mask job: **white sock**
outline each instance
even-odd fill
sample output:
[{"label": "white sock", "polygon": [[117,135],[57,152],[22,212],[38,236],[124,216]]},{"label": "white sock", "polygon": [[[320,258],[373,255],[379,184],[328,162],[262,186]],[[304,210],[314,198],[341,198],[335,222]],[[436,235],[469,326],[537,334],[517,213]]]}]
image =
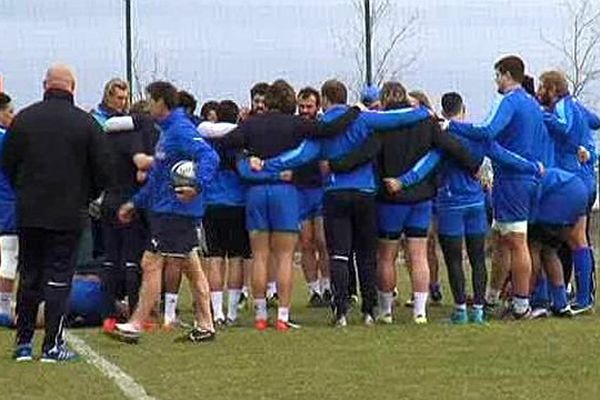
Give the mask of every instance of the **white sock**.
[{"label": "white sock", "polygon": [[229,320],[236,321],[238,314],[238,310],[237,308],[240,296],[242,291],[239,289],[228,289],[228,304],[227,317]]},{"label": "white sock", "polygon": [[414,292],[414,299],[413,314],[415,317],[420,316],[426,317],[426,305],[429,292]]},{"label": "white sock", "polygon": [[330,278],[322,278],[320,279],[321,289],[321,293],[325,293],[325,291],[331,291],[331,287]]},{"label": "white sock", "polygon": [[286,322],[290,321],[289,320],[289,308],[287,307],[279,307],[278,310],[278,320]]},{"label": "white sock", "polygon": [[486,293],[485,298],[487,302],[493,304],[497,302],[498,302],[500,294],[500,290],[494,289],[490,287],[486,288]]},{"label": "white sock", "polygon": [[463,311],[466,311],[467,307],[465,303],[461,304],[455,304],[455,309]]},{"label": "white sock", "polygon": [[316,293],[320,295],[321,293],[320,283],[319,280],[314,280],[316,281],[310,282],[308,283],[309,293],[311,295],[314,293]]},{"label": "white sock", "polygon": [[249,296],[249,290],[248,286],[244,285],[242,288],[242,293],[247,299]]},{"label": "white sock", "polygon": [[393,294],[393,292],[379,292],[380,308],[381,313],[384,314],[391,314],[392,312]]},{"label": "white sock", "polygon": [[176,311],[178,300],[178,294],[174,293],[165,293],[164,319],[164,324],[167,325],[175,321],[176,317]]},{"label": "white sock", "polygon": [[12,302],[14,301],[14,297],[13,293],[8,292],[0,292],[0,314],[8,315],[12,315],[12,309],[11,311]]},{"label": "white sock", "polygon": [[277,292],[276,283],[275,281],[270,281],[272,282],[269,282],[268,281],[266,294],[267,298],[273,297]]},{"label": "white sock", "polygon": [[211,298],[211,302],[214,320],[220,320],[218,319],[224,320],[223,307],[223,292],[221,291],[212,291],[210,294]]},{"label": "white sock", "polygon": [[255,319],[258,320],[266,320],[268,315],[267,314],[267,306],[266,299],[262,298],[263,299],[254,299],[255,313]]}]

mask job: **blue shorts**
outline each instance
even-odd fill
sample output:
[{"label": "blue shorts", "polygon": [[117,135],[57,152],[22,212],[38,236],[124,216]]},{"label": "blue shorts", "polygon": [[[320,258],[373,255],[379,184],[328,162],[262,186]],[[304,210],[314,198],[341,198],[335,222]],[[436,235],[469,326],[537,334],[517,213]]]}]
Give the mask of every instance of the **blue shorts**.
[{"label": "blue shorts", "polygon": [[246,213],[246,225],[248,232],[254,231],[273,232],[298,232],[300,227],[300,220],[298,200],[299,197],[295,186],[290,184],[266,184],[252,186],[247,190]]},{"label": "blue shorts", "polygon": [[15,202],[0,202],[0,234],[17,234],[16,223],[16,219]]},{"label": "blue shorts", "polygon": [[438,207],[438,203],[437,198],[433,198],[432,201],[432,215],[435,216],[437,215],[439,209]]},{"label": "blue shorts", "polygon": [[322,216],[322,209],[324,192],[323,188],[318,187],[318,188],[297,188],[299,199],[299,209],[300,221],[312,220],[313,219]]},{"label": "blue shorts", "polygon": [[472,235],[485,235],[489,228],[485,205],[475,205],[462,208],[448,209],[444,209],[438,208],[438,232],[440,235],[462,237]]},{"label": "blue shorts", "polygon": [[379,237],[381,239],[398,240],[403,233],[408,237],[427,237],[427,233],[431,222],[432,214],[432,202],[430,200],[419,203],[409,204],[377,203],[377,217]]},{"label": "blue shorts", "polygon": [[597,194],[596,187],[597,183],[595,174],[590,175],[589,173],[577,173],[577,175],[586,186],[588,199],[588,206],[590,211],[595,202]]},{"label": "blue shorts", "polygon": [[494,209],[494,219],[499,222],[505,223],[512,222],[524,222],[529,221],[532,213],[532,209],[537,193],[537,187],[538,183],[532,179],[498,179],[494,184],[492,195],[492,201]]},{"label": "blue shorts", "polygon": [[557,191],[542,196],[537,205],[533,223],[537,224],[541,223],[555,225],[573,225],[581,216],[586,215],[588,208],[588,189],[585,183],[580,179],[573,179],[563,186]]}]

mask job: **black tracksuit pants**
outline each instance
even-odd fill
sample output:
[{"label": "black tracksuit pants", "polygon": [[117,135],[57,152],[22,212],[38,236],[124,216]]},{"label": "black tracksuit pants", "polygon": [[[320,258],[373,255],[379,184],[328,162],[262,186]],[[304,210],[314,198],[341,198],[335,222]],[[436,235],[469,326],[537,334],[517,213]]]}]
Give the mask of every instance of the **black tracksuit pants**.
[{"label": "black tracksuit pants", "polygon": [[20,259],[20,274],[17,298],[17,345],[32,343],[39,305],[41,301],[45,301],[45,335],[42,350],[47,351],[64,344],[63,335],[72,280],[75,268],[80,231],[57,231],[40,228],[20,228],[19,233]]},{"label": "black tracksuit pants", "polygon": [[377,235],[375,195],[354,190],[327,191],[324,198],[324,222],[327,245],[330,258],[330,269],[334,299],[334,305],[337,319],[346,314],[348,307],[349,270],[348,265],[353,249],[355,251],[362,301],[361,309],[363,313],[373,314],[376,303],[376,289],[375,285],[376,263],[376,245]]},{"label": "black tracksuit pants", "polygon": [[122,224],[107,220],[103,220],[103,228],[102,235],[104,240],[105,260],[103,264],[106,285],[111,304],[127,296],[131,313],[137,306],[142,273],[140,266],[141,258],[145,248],[147,233],[146,227],[139,218],[128,224]]}]

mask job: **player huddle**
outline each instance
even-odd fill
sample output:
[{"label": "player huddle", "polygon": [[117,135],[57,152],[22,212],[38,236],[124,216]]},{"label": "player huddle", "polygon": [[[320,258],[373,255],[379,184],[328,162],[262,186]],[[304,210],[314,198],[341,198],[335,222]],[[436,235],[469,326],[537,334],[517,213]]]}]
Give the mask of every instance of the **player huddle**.
[{"label": "player huddle", "polygon": [[[455,306],[449,320],[456,324],[485,324],[503,291],[508,298],[504,314],[520,320],[552,315],[565,317],[587,312],[595,306],[594,258],[587,229],[597,187],[594,130],[600,129],[600,118],[570,95],[565,75],[557,71],[544,72],[535,91],[521,58],[508,55],[493,65],[499,94],[488,118],[482,123],[467,122],[466,101],[455,91],[441,97],[441,115],[435,113],[427,97],[394,81],[364,90],[362,103],[349,107],[346,85],[337,80],[327,80],[319,91],[306,87],[297,94],[285,80],[258,84],[251,89],[252,110],[240,110],[232,100],[204,104],[201,118],[194,116],[195,99],[166,82],[154,82],[146,88],[148,103],[127,107],[128,84],[117,79],[107,84],[102,104],[92,113],[104,129],[110,156],[112,182],[97,203],[100,211],[93,225],[103,244],[99,272],[107,305],[97,312],[106,332],[128,341],[137,341],[160,302],[165,327],[178,326],[177,306],[182,274],[190,281],[196,322],[186,337],[192,341],[212,340],[217,328],[237,325],[239,306],[252,299],[258,331],[273,326],[282,333],[299,325],[290,318],[295,253],[301,252],[301,263],[308,287],[310,305],[331,307],[334,326],[346,327],[348,312],[360,289],[363,324],[392,323],[397,292],[396,260],[402,247],[409,269],[414,323],[426,324],[429,293],[434,301],[440,300],[435,258],[435,239],[441,247]],[[18,233],[2,208],[2,279],[14,279],[16,266],[10,240]],[[86,296],[77,295],[83,286],[73,286],[71,313],[85,315]],[[6,306],[12,287],[0,280],[0,321],[11,312]],[[472,276],[472,296],[467,295],[463,262],[464,242]],[[486,243],[494,249],[490,282],[486,266]],[[0,202],[11,202],[9,187],[0,182]],[[494,180],[482,172],[490,159]],[[276,305],[276,317],[270,321],[267,306]],[[118,306],[127,297],[129,313]],[[0,118],[0,128],[10,128],[9,121]],[[9,104],[0,102],[0,115]],[[574,295],[569,283],[574,274]]]}]

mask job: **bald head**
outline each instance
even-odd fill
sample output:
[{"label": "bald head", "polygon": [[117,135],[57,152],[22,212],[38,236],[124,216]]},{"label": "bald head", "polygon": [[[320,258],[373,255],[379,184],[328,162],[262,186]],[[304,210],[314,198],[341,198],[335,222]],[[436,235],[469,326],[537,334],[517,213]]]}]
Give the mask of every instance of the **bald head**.
[{"label": "bald head", "polygon": [[44,90],[55,89],[64,90],[74,94],[75,88],[75,76],[73,71],[68,65],[64,64],[54,64],[47,70],[44,82]]}]

